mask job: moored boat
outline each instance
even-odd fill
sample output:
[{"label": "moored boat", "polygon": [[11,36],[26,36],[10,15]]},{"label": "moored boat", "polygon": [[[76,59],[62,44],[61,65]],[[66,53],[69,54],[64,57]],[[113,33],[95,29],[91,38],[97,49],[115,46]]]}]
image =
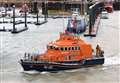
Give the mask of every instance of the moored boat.
[{"label": "moored boat", "polygon": [[111,2],[106,2],[104,5],[105,10],[106,9],[108,13],[112,13],[113,11],[113,3]]},{"label": "moored boat", "polygon": [[66,27],[66,32],[77,34],[79,34],[83,32],[85,32],[87,26],[87,22],[85,18],[85,16],[79,15],[74,15],[68,20],[67,29]]}]

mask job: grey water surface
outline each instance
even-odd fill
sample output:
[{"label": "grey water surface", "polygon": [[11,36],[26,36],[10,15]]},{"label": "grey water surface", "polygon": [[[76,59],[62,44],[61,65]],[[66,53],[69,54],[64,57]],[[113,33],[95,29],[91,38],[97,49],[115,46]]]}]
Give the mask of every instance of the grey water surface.
[{"label": "grey water surface", "polygon": [[[46,49],[46,45],[51,41],[53,41],[59,38],[59,32],[64,32],[62,31],[66,28],[62,28],[66,26],[67,19],[59,19],[61,18],[55,19],[49,18],[47,23],[40,26],[36,26],[32,24],[28,24],[29,30],[18,34],[12,34],[9,32],[0,32],[0,83],[120,83],[120,43],[119,45],[120,38],[119,34],[120,28],[120,23],[119,16],[120,18],[120,13],[119,11],[115,11],[115,12],[109,14],[109,19],[101,19],[101,20],[97,37],[92,38],[90,37],[83,37],[83,33],[79,36],[87,42],[88,42],[92,44],[93,48],[98,44],[104,49],[105,55],[105,64],[101,66],[91,67],[87,68],[83,68],[74,70],[64,71],[56,73],[42,72],[38,72],[34,71],[24,72],[21,66],[18,61],[22,58],[25,52],[36,53],[41,53],[45,51]],[[0,29],[3,25],[7,28],[11,28],[13,26],[10,24],[0,24]],[[20,28],[25,26],[24,25],[19,25],[16,27]]]}]

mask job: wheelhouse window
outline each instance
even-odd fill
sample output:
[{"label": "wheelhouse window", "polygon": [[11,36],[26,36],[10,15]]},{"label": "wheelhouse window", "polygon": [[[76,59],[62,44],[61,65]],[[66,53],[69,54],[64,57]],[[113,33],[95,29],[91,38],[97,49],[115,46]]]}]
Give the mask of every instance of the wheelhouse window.
[{"label": "wheelhouse window", "polygon": [[72,47],[72,50],[74,50],[74,47]]},{"label": "wheelhouse window", "polygon": [[75,50],[78,50],[78,47],[75,47]]},{"label": "wheelhouse window", "polygon": [[54,46],[47,46],[47,49],[59,50],[59,48]]},{"label": "wheelhouse window", "polygon": [[74,50],[80,50],[80,47],[78,46],[74,48],[76,49]]},{"label": "wheelhouse window", "polygon": [[62,47],[59,49],[62,51],[64,51],[64,48]]},{"label": "wheelhouse window", "polygon": [[47,46],[47,49],[52,49],[54,47],[50,46]]},{"label": "wheelhouse window", "polygon": [[71,49],[71,47],[68,47],[69,52]]},{"label": "wheelhouse window", "polygon": [[78,47],[78,50],[80,50],[80,47]]},{"label": "wheelhouse window", "polygon": [[64,51],[69,51],[80,50],[80,47],[79,46],[71,47],[63,47],[51,46],[47,46],[47,49],[59,50]]},{"label": "wheelhouse window", "polygon": [[54,49],[54,47],[52,46],[50,46],[50,49]]},{"label": "wheelhouse window", "polygon": [[61,47],[60,50],[63,51],[67,51],[76,50],[80,50],[80,47],[78,46],[74,47]]},{"label": "wheelhouse window", "polygon": [[67,51],[67,47],[65,47],[65,51]]}]

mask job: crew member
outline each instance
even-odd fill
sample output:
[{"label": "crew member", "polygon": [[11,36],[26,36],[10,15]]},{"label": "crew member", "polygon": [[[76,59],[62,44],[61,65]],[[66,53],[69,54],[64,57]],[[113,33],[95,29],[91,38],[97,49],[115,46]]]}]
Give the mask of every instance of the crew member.
[{"label": "crew member", "polygon": [[99,57],[101,53],[101,49],[99,45],[97,45],[96,48],[96,56]]}]

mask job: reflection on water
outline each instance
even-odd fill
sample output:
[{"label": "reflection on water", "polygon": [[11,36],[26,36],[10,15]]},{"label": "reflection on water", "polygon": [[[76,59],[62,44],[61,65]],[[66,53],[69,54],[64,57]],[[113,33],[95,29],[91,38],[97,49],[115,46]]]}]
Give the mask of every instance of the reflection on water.
[{"label": "reflection on water", "polygon": [[81,35],[82,38],[87,41],[91,43],[95,49],[95,45],[98,43],[101,45],[105,52],[105,59],[106,57],[105,64],[102,66],[98,66],[73,70],[58,72],[54,73],[44,72],[38,72],[34,71],[24,72],[22,68],[18,62],[21,57],[23,57],[24,52],[28,52],[32,53],[32,52],[36,53],[40,53],[45,51],[47,43],[58,38],[59,34],[59,32],[62,32],[63,30],[63,19],[48,19],[49,22],[47,24],[39,26],[32,25],[28,25],[29,29],[28,31],[20,33],[15,35],[8,33],[0,32],[0,70],[1,68],[0,72],[1,78],[0,76],[1,83],[116,83],[120,82],[119,77],[120,61],[119,63],[120,52],[119,50],[120,48],[118,44],[119,42],[119,27],[118,18],[115,16],[118,16],[120,12],[115,12],[109,15],[109,19],[101,19],[101,23],[100,25],[98,34],[96,38],[85,38]]}]

